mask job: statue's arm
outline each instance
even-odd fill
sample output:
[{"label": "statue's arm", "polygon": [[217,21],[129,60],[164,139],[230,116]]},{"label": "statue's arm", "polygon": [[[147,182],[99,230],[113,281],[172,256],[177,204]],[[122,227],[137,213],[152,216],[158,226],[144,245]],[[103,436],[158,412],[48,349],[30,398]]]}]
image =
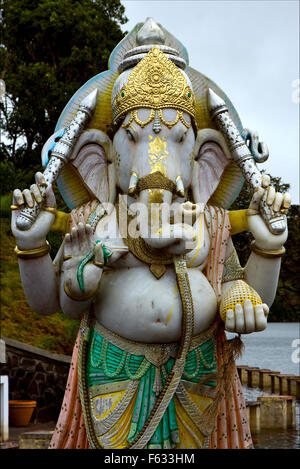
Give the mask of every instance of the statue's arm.
[{"label": "statue's arm", "polygon": [[13,197],[11,227],[16,240],[16,253],[18,257],[18,261],[21,279],[27,301],[31,308],[39,314],[52,314],[60,310],[58,294],[58,288],[55,270],[51,258],[48,253],[48,246],[46,242],[46,237],[53,223],[55,216],[55,198],[53,193],[51,187],[47,187],[45,205],[39,215],[32,227],[26,231],[19,230],[16,225],[16,221],[21,209],[27,206],[32,207],[34,203],[41,203],[41,197],[39,189],[40,185],[44,183],[42,173],[36,173],[36,184],[32,185],[30,190],[26,189],[22,192],[18,189],[14,190]]},{"label": "statue's arm", "polygon": [[264,303],[266,303],[270,308],[275,298],[277,289],[281,263],[281,258],[265,258],[253,252],[252,252],[245,267],[245,280],[260,296]]},{"label": "statue's arm", "polygon": [[91,226],[80,222],[77,226],[72,228],[71,232],[66,234],[64,244],[64,249],[63,253],[64,257],[61,270],[59,290],[60,294],[60,303],[62,311],[67,315],[73,318],[79,318],[84,311],[88,310],[99,290],[101,278],[105,261],[101,242],[96,244]]},{"label": "statue's arm", "polygon": [[[284,244],[287,238],[287,229],[279,235],[273,235],[269,230],[259,212],[261,202],[268,204],[274,211],[283,213],[290,206],[290,195],[277,193],[269,185],[270,181],[268,176],[263,176],[263,185],[254,194],[247,212],[248,226],[254,238],[252,245],[252,252],[244,269],[241,278],[244,284],[234,279],[225,278],[222,287],[222,301],[220,307],[220,313],[225,323],[226,330],[234,332],[247,333],[263,330],[267,327],[267,316],[276,294],[282,255],[285,251]],[[231,239],[227,248],[225,267],[234,249]],[[232,273],[240,267],[232,265]],[[240,296],[241,300],[234,306],[236,298]]]},{"label": "statue's arm", "polygon": [[274,212],[284,213],[289,207],[291,202],[290,195],[286,194],[276,193],[274,188],[270,185],[270,179],[268,175],[263,175],[263,186],[258,190],[254,194],[248,210],[248,226],[254,238],[252,245],[252,251],[244,270],[247,283],[253,287],[261,297],[263,301],[270,307],[274,300],[276,293],[280,271],[281,263],[281,256],[285,253],[284,244],[287,238],[288,232],[287,227],[283,233],[275,235],[271,233],[260,214],[259,213],[259,208],[262,201],[273,208]]},{"label": "statue's arm", "polygon": [[264,330],[267,325],[267,318],[269,311],[268,305],[264,303],[245,278],[245,271],[241,268],[231,237],[227,246],[222,282],[220,310],[220,315],[225,323],[225,329],[230,332],[234,332],[247,334]]},{"label": "statue's arm", "polygon": [[18,260],[21,279],[26,299],[30,307],[37,313],[42,315],[53,314],[60,310],[58,291],[56,276],[52,260],[49,255],[47,255],[34,259],[20,259]]}]

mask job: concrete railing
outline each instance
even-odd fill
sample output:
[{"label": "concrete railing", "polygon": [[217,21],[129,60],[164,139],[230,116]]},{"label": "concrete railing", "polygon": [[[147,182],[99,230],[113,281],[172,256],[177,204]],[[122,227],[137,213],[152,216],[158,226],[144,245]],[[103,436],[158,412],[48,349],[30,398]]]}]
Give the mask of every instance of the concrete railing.
[{"label": "concrete railing", "polygon": [[59,413],[64,394],[71,360],[71,356],[60,355],[10,339],[2,337],[2,347],[5,343],[5,352],[2,353],[2,359],[0,363],[0,376],[8,376],[9,384],[9,399],[37,400],[37,407],[33,416],[34,420],[39,422],[56,421]]},{"label": "concrete railing", "polygon": [[242,385],[252,388],[257,388],[272,395],[259,396],[257,401],[246,401],[247,412],[251,431],[253,433],[257,433],[265,429],[271,429],[283,430],[296,428],[296,400],[300,400],[300,377],[296,375],[282,374],[278,371],[275,371],[242,365],[237,366],[238,372]]},{"label": "concrete railing", "polygon": [[242,365],[237,366],[239,376],[242,384],[251,388],[258,388],[268,393],[276,394],[294,396],[298,400],[300,400],[300,376],[288,374],[282,374],[278,371],[275,371]]},{"label": "concrete railing", "polygon": [[294,396],[274,395],[268,395],[264,396],[260,396],[257,401],[246,401],[246,406],[249,424],[252,433],[257,433],[265,429],[284,430],[296,428],[296,400]]}]

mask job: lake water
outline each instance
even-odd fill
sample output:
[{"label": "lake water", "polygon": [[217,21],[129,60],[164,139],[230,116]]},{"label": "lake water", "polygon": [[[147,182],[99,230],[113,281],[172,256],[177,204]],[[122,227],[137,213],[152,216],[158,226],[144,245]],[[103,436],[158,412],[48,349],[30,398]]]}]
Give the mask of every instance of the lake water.
[{"label": "lake water", "polygon": [[[237,364],[258,367],[264,369],[270,369],[274,371],[279,371],[286,374],[300,374],[300,323],[268,323],[267,329],[261,332],[241,336],[245,349],[242,357],[236,362]],[[228,338],[232,338],[236,334],[227,333]]]}]

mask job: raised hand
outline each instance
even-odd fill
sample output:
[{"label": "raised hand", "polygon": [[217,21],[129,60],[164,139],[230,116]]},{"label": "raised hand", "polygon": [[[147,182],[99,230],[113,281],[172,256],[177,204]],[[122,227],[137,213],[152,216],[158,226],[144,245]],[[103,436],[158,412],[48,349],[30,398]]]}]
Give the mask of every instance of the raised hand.
[{"label": "raised hand", "polygon": [[81,300],[96,294],[102,274],[102,268],[104,264],[104,259],[102,247],[102,243],[96,244],[91,226],[80,222],[77,227],[72,228],[71,233],[67,233],[65,237],[64,250],[64,261],[63,268],[64,274],[65,290],[67,294],[75,299]]},{"label": "raised hand", "polygon": [[12,204],[12,210],[11,229],[19,249],[33,249],[41,246],[45,244],[47,235],[55,219],[55,214],[56,200],[51,186],[48,186],[46,190],[46,199],[41,212],[34,223],[29,230],[25,231],[19,230],[16,225],[16,220],[21,210],[27,207],[31,208],[36,204],[40,204],[42,200],[40,188],[46,185],[43,175],[40,171],[35,174],[35,184],[31,185],[29,189],[22,190],[16,188],[13,193]]},{"label": "raised hand", "polygon": [[225,329],[229,332],[235,332],[244,334],[248,334],[253,332],[257,332],[265,330],[267,326],[267,320],[269,309],[267,305],[263,303],[255,306],[253,306],[251,301],[247,299],[244,303],[244,305],[240,304],[235,305],[235,309],[229,309],[226,314]]},{"label": "raised hand", "polygon": [[276,192],[274,187],[270,185],[270,177],[267,175],[263,175],[262,180],[262,186],[257,189],[255,193],[254,193],[247,212],[249,228],[253,235],[257,246],[262,249],[270,249],[268,250],[280,249],[286,241],[288,232],[287,229],[282,233],[278,235],[272,234],[259,213],[260,207],[262,205],[266,205],[271,206],[275,213],[279,213],[284,216],[291,204],[291,198],[289,193],[283,194],[279,192]]}]

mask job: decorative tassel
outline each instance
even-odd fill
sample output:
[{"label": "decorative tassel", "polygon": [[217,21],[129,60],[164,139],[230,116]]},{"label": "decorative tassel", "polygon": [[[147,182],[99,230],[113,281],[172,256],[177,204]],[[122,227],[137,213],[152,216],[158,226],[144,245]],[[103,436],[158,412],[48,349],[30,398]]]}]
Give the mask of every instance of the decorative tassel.
[{"label": "decorative tassel", "polygon": [[160,367],[155,367],[155,377],[152,389],[156,396],[158,396],[162,390],[161,372]]}]

